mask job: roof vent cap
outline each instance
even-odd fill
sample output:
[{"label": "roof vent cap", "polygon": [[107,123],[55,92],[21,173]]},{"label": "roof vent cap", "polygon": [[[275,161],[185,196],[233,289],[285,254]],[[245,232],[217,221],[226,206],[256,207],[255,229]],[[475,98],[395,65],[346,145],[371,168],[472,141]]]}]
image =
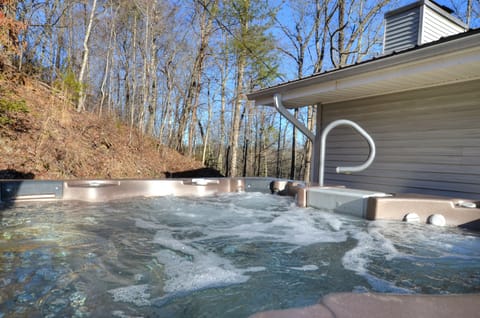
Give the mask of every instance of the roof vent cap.
[{"label": "roof vent cap", "polygon": [[457,18],[452,15],[453,10],[447,7],[442,6],[431,0],[422,0],[389,12],[385,13],[385,27],[383,47],[383,53],[388,54],[400,51],[440,39],[440,38],[449,36],[468,31],[468,26]]}]

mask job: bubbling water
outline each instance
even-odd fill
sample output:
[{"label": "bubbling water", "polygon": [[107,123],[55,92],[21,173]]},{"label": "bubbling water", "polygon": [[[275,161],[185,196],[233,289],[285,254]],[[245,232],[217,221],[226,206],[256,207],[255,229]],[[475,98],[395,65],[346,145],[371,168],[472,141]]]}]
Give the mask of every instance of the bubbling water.
[{"label": "bubbling water", "polygon": [[334,292],[359,292],[430,293],[480,293],[480,238],[476,233],[450,228],[441,228],[411,223],[375,221],[371,222],[329,212],[296,207],[290,198],[258,193],[226,194],[203,198],[186,198],[164,197],[94,204],[70,203],[34,204],[2,211],[0,239],[0,317],[19,316],[137,317],[156,316],[179,317],[244,317],[262,310],[296,307],[315,304],[322,295]]}]

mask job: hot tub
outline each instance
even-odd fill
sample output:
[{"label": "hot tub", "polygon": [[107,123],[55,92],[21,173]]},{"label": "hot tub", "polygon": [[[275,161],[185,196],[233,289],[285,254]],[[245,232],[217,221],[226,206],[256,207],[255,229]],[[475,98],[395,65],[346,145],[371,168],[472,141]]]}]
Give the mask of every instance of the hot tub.
[{"label": "hot tub", "polygon": [[[272,190],[288,196],[270,195],[272,179],[251,178],[216,179],[149,180],[15,181],[1,181],[0,284],[0,317],[245,317],[255,314],[260,317],[330,317],[327,313],[343,316],[385,316],[399,317],[415,313],[434,317],[453,312],[478,313],[480,304],[480,238],[479,233],[456,227],[436,227],[420,223],[408,223],[397,220],[367,220],[351,214],[299,206],[289,194],[302,198],[308,193],[301,183],[278,182],[283,185]],[[447,305],[450,310],[437,310]]]}]

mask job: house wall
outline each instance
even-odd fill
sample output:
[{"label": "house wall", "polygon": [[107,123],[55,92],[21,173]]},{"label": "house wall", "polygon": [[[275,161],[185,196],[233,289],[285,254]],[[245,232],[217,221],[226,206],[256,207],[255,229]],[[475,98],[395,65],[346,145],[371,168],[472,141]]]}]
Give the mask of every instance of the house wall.
[{"label": "house wall", "polygon": [[320,109],[323,127],[335,119],[349,119],[356,122],[371,134],[376,143],[377,153],[375,161],[367,170],[351,175],[340,175],[335,173],[335,167],[361,164],[368,157],[368,144],[349,127],[343,126],[333,129],[327,139],[325,184],[344,184],[350,187],[378,191],[404,193],[416,193],[480,199],[480,80],[471,82],[407,92],[353,101],[322,105]]}]

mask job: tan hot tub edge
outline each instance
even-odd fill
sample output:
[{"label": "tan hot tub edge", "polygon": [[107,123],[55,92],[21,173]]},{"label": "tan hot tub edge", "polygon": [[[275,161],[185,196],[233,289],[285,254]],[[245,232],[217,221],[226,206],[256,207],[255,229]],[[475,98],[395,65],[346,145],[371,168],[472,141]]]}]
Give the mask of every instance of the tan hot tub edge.
[{"label": "tan hot tub edge", "polygon": [[[126,199],[137,197],[178,196],[195,196],[199,197],[213,195],[222,193],[247,192],[257,191],[262,192],[279,192],[294,196],[297,188],[301,183],[295,183],[295,187],[287,186],[287,182],[280,179],[270,178],[250,178],[193,178],[171,179],[122,179],[100,180],[0,180],[0,202],[15,202],[48,201],[70,201],[103,202]],[[279,183],[281,188],[274,190],[274,183]]]},{"label": "tan hot tub edge", "polygon": [[295,197],[298,206],[303,207],[310,206],[316,208],[331,210],[334,212],[350,214],[370,220],[411,220],[427,223],[432,215],[439,215],[444,219],[445,225],[460,226],[480,231],[480,202],[467,200],[438,197],[421,196],[412,194],[401,194],[392,195],[342,187],[318,187],[306,186],[304,182],[272,178],[193,178],[189,179],[165,179],[97,180],[0,180],[0,202],[44,201],[73,200],[91,202],[100,202],[138,197],[171,196],[206,196],[220,193],[252,191],[268,192]]},{"label": "tan hot tub edge", "polygon": [[414,221],[424,223],[432,223],[435,217],[440,220],[440,225],[454,226],[458,226],[474,230],[480,230],[480,205],[479,201],[441,197],[416,195],[417,194],[396,194],[388,197],[370,197],[368,200],[367,209],[365,218],[369,220],[385,220]]},{"label": "tan hot tub edge", "polygon": [[335,293],[323,297],[318,304],[302,308],[261,312],[253,315],[249,318],[355,318],[383,318],[387,317],[392,318],[402,317],[409,318],[413,317],[432,318],[473,317],[479,317],[480,309],[480,294],[444,295],[404,295],[388,294],[366,293]]}]

